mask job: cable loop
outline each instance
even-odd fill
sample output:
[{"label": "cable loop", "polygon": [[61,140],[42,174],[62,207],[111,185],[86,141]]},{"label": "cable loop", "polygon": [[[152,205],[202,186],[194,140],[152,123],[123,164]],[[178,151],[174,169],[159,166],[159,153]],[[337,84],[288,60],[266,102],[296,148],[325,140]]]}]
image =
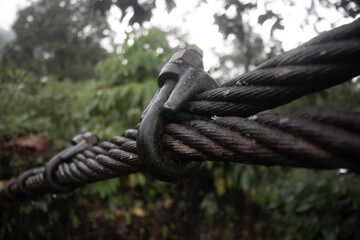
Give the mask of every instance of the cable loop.
[{"label": "cable loop", "polygon": [[45,167],[21,174],[19,179],[8,182],[0,191],[0,201],[9,201],[33,198],[30,194],[40,195],[49,192],[65,191],[90,183],[140,171],[146,172],[159,179],[172,182],[180,180],[190,174],[204,161],[221,161],[248,164],[272,165],[326,169],[345,168],[355,172],[360,172],[360,112],[331,110],[314,111],[289,115],[264,114],[251,116],[265,110],[285,104],[305,95],[326,89],[360,75],[360,18],[351,23],[324,33],[294,50],[284,53],[267,61],[252,71],[241,75],[219,87],[216,82],[202,70],[202,58],[195,50],[179,51],[162,70],[159,76],[159,89],[156,95],[142,115],[142,122],[131,130],[127,130],[120,136],[113,137],[110,141],[94,146],[97,141],[96,136],[91,134],[80,135],[73,140],[74,145],[53,157]]},{"label": "cable loop", "polygon": [[66,160],[75,155],[85,150],[90,149],[98,142],[98,137],[94,134],[88,132],[88,133],[76,135],[72,140],[73,145],[65,149],[56,155],[47,162],[45,166],[44,177],[47,181],[49,183],[50,187],[59,192],[64,192],[68,191],[74,187],[72,186],[64,186],[58,183],[55,172],[58,168],[58,166]]},{"label": "cable loop", "polygon": [[199,163],[193,162],[182,163],[171,160],[162,153],[160,141],[160,136],[163,129],[168,120],[184,106],[185,102],[193,98],[198,94],[204,91],[218,87],[218,84],[202,69],[203,65],[201,55],[196,51],[192,49],[185,50],[175,53],[168,63],[164,67],[161,71],[158,78],[158,83],[160,88],[142,115],[142,120],[137,135],[137,148],[139,157],[147,172],[156,178],[160,180],[173,182],[181,180],[193,172],[199,165]]}]

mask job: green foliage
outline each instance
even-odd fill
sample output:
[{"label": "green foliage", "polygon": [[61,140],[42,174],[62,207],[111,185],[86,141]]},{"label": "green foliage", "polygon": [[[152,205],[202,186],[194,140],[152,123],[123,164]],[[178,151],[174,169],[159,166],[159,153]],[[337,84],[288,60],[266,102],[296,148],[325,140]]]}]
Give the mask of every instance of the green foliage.
[{"label": "green foliage", "polygon": [[110,33],[108,29],[108,23],[104,17],[89,10],[87,2],[83,0],[79,1],[61,0],[40,0],[33,3],[28,7],[19,11],[17,19],[12,28],[16,34],[15,40],[7,45],[3,52],[2,60],[7,64],[33,72],[38,75],[42,76],[47,75],[55,75],[61,79],[68,77],[77,80],[83,80],[93,76],[93,69],[95,64],[100,60],[105,58],[107,54],[105,50],[100,45],[100,41]]},{"label": "green foliage", "polygon": [[68,138],[76,132],[75,127],[73,123],[74,119],[74,115],[72,107],[72,102],[77,98],[72,94],[81,86],[68,81],[58,82],[54,77],[50,76],[39,79],[31,73],[27,73],[18,69],[13,70],[9,69],[5,75],[0,78],[0,97],[2,100],[0,103],[0,117],[1,121],[0,126],[1,133],[0,138],[12,138],[16,137],[20,134],[27,134],[36,133],[46,135],[53,139],[63,140]]},{"label": "green foliage", "polygon": [[[341,174],[337,171],[319,171],[273,167],[246,166],[239,164],[227,164],[207,163],[193,176],[180,184],[168,184],[139,173],[91,184],[77,190],[72,196],[47,195],[42,199],[7,210],[9,214],[4,220],[5,237],[13,236],[24,239],[65,239],[69,236],[79,239],[108,239],[120,237],[130,239],[270,239],[355,239],[360,238],[360,179],[353,173]],[[167,35],[157,28],[134,30],[128,33],[125,42],[117,46],[108,58],[98,63],[95,70],[99,80],[78,81],[50,75],[40,79],[28,71],[17,68],[12,69],[8,66],[2,69],[0,81],[0,139],[14,139],[21,135],[40,134],[49,136],[55,142],[55,149],[68,146],[70,138],[79,132],[92,131],[104,139],[120,134],[124,129],[133,127],[139,122],[141,113],[153,96],[157,88],[156,77],[160,69],[179,48],[171,48],[168,44]],[[358,82],[354,81],[318,94],[295,101],[286,107],[278,108],[277,112],[288,113],[315,107],[327,106],[357,109],[360,103]],[[232,59],[235,63],[252,66],[264,57],[262,40],[249,32],[243,39],[243,43],[256,42],[249,48],[239,48],[240,53],[249,54],[246,59]],[[20,227],[25,231],[14,231]]]},{"label": "green foliage", "polygon": [[[200,206],[207,218],[234,223],[227,231],[234,234],[239,230],[244,239],[329,239],[357,239],[360,233],[359,204],[360,180],[356,174],[342,174],[337,171],[321,171],[273,167],[247,166],[235,164],[209,166],[214,177],[214,189],[208,191],[202,199]],[[246,219],[247,224],[239,219]],[[250,237],[245,237],[250,230]],[[233,234],[231,239],[237,239]],[[218,184],[220,178],[222,183]]]},{"label": "green foliage", "polygon": [[156,28],[148,29],[140,28],[140,29],[129,32],[124,42],[121,46],[117,46],[114,51],[107,60],[103,61],[97,65],[96,69],[101,79],[105,80],[109,84],[114,84],[134,82],[142,82],[148,79],[156,79],[157,75],[164,64],[169,60],[173,53],[180,49],[176,48],[172,48],[168,45],[168,41],[164,32]]},{"label": "green foliage", "polygon": [[157,76],[160,70],[166,63],[178,48],[171,48],[168,43],[165,33],[156,28],[148,29],[140,29],[129,32],[123,44],[115,47],[113,53],[105,60],[98,63],[96,67],[96,71],[101,81],[97,91],[97,94],[89,110],[89,124],[94,132],[98,132],[100,137],[110,137],[116,134],[121,134],[122,131],[128,128],[132,128],[139,122],[141,113],[146,107],[152,98],[157,89]]},{"label": "green foliage", "polygon": [[[68,215],[68,211],[66,203],[67,199],[67,195],[63,195],[59,197],[55,195],[49,195],[37,201],[24,202],[20,205],[14,204],[14,207],[8,211],[8,220],[6,224],[7,231],[15,236],[22,239],[48,239],[53,238],[54,235],[60,238],[66,235],[62,228],[67,224],[59,224],[67,221]],[[30,229],[27,231],[19,231],[19,226]]]},{"label": "green foliage", "polygon": [[[357,217],[360,212],[358,204],[358,194],[359,190],[357,186],[360,179],[351,174],[343,175],[334,171],[327,171],[319,172],[300,169],[295,170],[285,170],[283,174],[272,174],[277,178],[271,180],[271,185],[266,183],[268,183],[270,174],[266,174],[267,176],[261,188],[255,187],[259,193],[259,199],[263,198],[264,208],[265,212],[270,218],[269,224],[263,225],[265,231],[270,231],[266,234],[273,234],[271,227],[277,228],[277,232],[285,235],[291,233],[302,232],[303,237],[307,239],[358,239],[360,231],[349,231],[346,229],[359,229],[360,221]],[[278,195],[275,197],[268,196],[274,194]]]},{"label": "green foliage", "polygon": [[91,188],[87,188],[83,191],[85,191],[85,194],[92,195],[99,194],[99,195],[101,199],[105,199],[115,194],[119,185],[120,184],[119,179],[112,179],[102,182],[97,182],[92,184]]}]

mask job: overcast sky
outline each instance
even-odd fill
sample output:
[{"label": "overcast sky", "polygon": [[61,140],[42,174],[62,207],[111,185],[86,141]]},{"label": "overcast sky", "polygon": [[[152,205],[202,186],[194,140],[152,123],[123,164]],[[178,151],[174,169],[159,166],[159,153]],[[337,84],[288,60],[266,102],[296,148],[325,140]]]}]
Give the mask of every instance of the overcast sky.
[{"label": "overcast sky", "polygon": [[20,6],[21,7],[26,6],[27,2],[26,0],[0,0],[0,27],[6,30],[10,30],[11,28],[12,23],[14,22],[16,18],[16,13]]}]

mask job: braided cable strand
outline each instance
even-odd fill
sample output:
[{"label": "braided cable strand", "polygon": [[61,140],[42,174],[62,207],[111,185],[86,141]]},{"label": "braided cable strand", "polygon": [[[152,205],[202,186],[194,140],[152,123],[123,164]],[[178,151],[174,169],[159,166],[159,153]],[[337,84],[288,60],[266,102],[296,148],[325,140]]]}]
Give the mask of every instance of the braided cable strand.
[{"label": "braided cable strand", "polygon": [[[271,166],[276,165],[299,167],[329,169],[348,168],[354,171],[360,171],[360,137],[359,132],[354,132],[350,129],[342,128],[340,125],[345,118],[347,123],[354,126],[360,123],[360,112],[334,111],[325,111],[330,117],[324,117],[321,111],[288,116],[275,114],[266,114],[256,115],[249,118],[231,117],[219,117],[210,121],[198,120],[185,121],[180,124],[169,124],[164,131],[163,142],[166,149],[182,156],[182,160],[203,160],[202,155],[206,155],[205,159],[213,161],[229,161],[250,164],[258,164]],[[349,114],[355,118],[348,118]]]},{"label": "braided cable strand", "polygon": [[[140,164],[136,151],[136,144],[134,150],[134,146],[137,130],[126,130],[122,136],[114,136],[109,142],[105,141],[89,150],[83,151],[67,161],[60,164],[55,173],[56,179],[59,184],[67,189],[72,189],[91,182],[103,180],[129,174],[134,172],[138,172]],[[19,198],[23,199],[36,198],[37,195],[50,192],[59,192],[59,190],[51,187],[44,177],[45,168],[41,167],[36,169],[31,170],[30,174],[20,181],[14,181],[0,192],[0,198],[7,200],[11,200]]]},{"label": "braided cable strand", "polygon": [[285,104],[305,95],[319,91],[344,82],[360,74],[360,18],[351,23],[322,34],[297,48],[275,57],[263,63],[253,71],[241,75],[231,80],[219,88],[205,92],[197,96],[194,101],[188,103],[187,107],[189,112],[196,114],[211,116],[250,116],[259,112]]},{"label": "braided cable strand", "polygon": [[[266,114],[249,117],[261,111],[287,103],[304,95],[325,89],[348,80],[360,74],[360,19],[352,23],[327,32],[315,38],[295,49],[273,58],[261,65],[253,71],[235,78],[218,88],[201,93],[186,105],[183,112],[175,116],[176,121],[165,126],[161,136],[162,152],[169,158],[180,163],[191,161],[220,161],[271,166],[276,165],[327,169],[348,168],[354,171],[360,171],[360,112],[326,110],[322,111],[314,111],[288,116],[273,114]],[[136,142],[137,130],[131,129],[116,137],[83,151],[59,164],[54,175],[57,183],[67,189],[72,189],[91,182],[107,179],[144,170],[137,154]],[[6,200],[36,198],[37,195],[60,190],[53,189],[44,176],[44,166],[27,171],[20,175],[19,179],[10,181],[0,192],[0,198]]]},{"label": "braided cable strand", "polygon": [[[294,115],[262,114],[247,118],[235,117],[217,117],[211,120],[182,120],[177,123],[168,124],[163,131],[161,139],[163,150],[166,155],[175,161],[181,162],[196,161],[200,162],[209,161],[235,162],[244,164],[272,166],[276,165],[298,167],[328,169],[347,168],[355,172],[360,172],[360,133],[359,129],[360,117],[360,112],[324,110],[322,111],[312,111]],[[56,178],[61,185],[67,188],[75,188],[91,182],[107,179],[136,172],[142,171],[137,154],[122,148],[135,140],[122,136],[113,138],[108,142],[103,142],[98,146],[78,154],[67,162],[61,163],[56,172]],[[32,174],[23,181],[11,181],[1,193],[2,199],[33,198],[40,194],[57,191],[51,188],[44,178],[44,167],[34,169]],[[134,134],[137,130],[131,130]]]}]

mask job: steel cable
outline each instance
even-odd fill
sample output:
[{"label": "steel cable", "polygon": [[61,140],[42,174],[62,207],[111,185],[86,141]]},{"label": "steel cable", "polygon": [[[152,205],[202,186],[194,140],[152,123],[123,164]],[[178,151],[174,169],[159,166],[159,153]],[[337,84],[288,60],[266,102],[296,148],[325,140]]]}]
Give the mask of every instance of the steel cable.
[{"label": "steel cable", "polygon": [[[188,102],[181,113],[176,116],[176,121],[165,126],[161,137],[162,153],[177,162],[196,161],[220,161],[271,166],[276,165],[325,169],[348,168],[354,171],[360,171],[360,113],[344,111],[314,111],[288,116],[273,114],[266,114],[249,117],[259,112],[285,104],[307,94],[319,91],[346,81],[360,74],[360,19],[352,23],[327,32],[295,49],[268,60],[253,71],[240,75],[218,88],[201,93],[192,101]],[[132,129],[124,132],[123,136],[117,136],[96,146],[91,147],[60,163],[55,172],[56,182],[64,187],[67,191],[87,183],[111,178],[144,170],[137,155],[136,142],[137,129]],[[47,192],[60,192],[49,184],[44,176],[44,166],[26,172],[17,180],[10,181],[0,193],[0,197],[5,200],[33,198]]]}]

